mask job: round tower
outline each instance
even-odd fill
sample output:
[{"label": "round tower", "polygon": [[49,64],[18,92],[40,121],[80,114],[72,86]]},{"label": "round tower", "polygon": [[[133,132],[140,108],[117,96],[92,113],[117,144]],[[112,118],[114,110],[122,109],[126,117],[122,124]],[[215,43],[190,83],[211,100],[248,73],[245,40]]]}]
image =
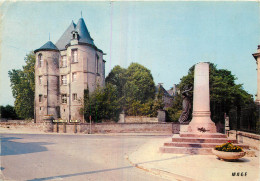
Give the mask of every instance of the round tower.
[{"label": "round tower", "polygon": [[36,55],[35,72],[35,118],[36,122],[42,122],[44,116],[49,115],[53,116],[54,119],[60,117],[59,112],[59,60],[60,54],[58,48],[50,41],[49,41],[38,49],[34,51]]}]

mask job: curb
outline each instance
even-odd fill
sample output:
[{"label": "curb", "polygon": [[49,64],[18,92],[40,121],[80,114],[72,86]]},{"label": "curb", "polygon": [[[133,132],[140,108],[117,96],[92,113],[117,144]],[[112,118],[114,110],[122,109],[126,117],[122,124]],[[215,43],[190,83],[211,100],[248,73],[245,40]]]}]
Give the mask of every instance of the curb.
[{"label": "curb", "polygon": [[142,166],[138,164],[133,163],[129,158],[128,154],[127,156],[126,154],[126,158],[132,166],[133,166],[144,171],[151,173],[155,175],[160,176],[163,178],[170,179],[174,179],[180,181],[199,181],[194,179],[193,179],[189,177],[184,176],[179,174],[177,174],[170,172],[154,168],[150,168]]}]

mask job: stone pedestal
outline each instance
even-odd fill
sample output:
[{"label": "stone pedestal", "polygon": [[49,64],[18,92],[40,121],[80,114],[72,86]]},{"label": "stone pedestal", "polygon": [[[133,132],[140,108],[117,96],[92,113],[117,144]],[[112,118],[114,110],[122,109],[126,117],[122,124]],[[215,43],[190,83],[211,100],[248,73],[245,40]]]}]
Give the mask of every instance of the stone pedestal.
[{"label": "stone pedestal", "polygon": [[215,123],[211,120],[210,115],[211,115],[210,108],[210,104],[209,83],[209,64],[207,63],[199,63],[195,66],[194,83],[193,106],[193,112],[192,117],[193,117],[188,127],[188,131],[190,132],[197,133],[216,133],[216,128]]},{"label": "stone pedestal", "polygon": [[44,126],[44,132],[53,132],[53,122],[51,121],[54,119],[50,116],[44,116],[43,118],[44,124],[43,122]]},{"label": "stone pedestal", "polygon": [[158,117],[158,122],[165,122],[166,120],[166,114],[164,110],[158,110],[157,113],[158,111],[157,119]]},{"label": "stone pedestal", "polygon": [[124,112],[120,113],[119,118],[118,124],[119,123],[125,123],[125,113]]}]

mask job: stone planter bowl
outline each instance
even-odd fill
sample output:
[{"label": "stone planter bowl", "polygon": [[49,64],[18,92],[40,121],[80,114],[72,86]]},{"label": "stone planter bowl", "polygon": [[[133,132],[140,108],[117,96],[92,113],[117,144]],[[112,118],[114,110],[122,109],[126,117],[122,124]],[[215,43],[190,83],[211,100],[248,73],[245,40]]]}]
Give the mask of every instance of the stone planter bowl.
[{"label": "stone planter bowl", "polygon": [[242,151],[243,152],[227,152],[215,150],[213,147],[212,151],[214,155],[215,154],[218,158],[225,160],[236,160],[243,157],[244,155],[245,157],[246,152]]}]

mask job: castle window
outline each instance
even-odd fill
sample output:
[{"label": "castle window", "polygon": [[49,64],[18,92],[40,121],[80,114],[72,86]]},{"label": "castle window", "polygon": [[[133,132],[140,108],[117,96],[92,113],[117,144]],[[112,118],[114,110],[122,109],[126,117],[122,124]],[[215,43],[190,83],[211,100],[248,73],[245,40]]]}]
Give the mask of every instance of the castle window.
[{"label": "castle window", "polygon": [[42,85],[42,76],[39,76],[39,84]]},{"label": "castle window", "polygon": [[76,82],[77,78],[77,73],[72,73],[72,82]]},{"label": "castle window", "polygon": [[42,102],[42,99],[43,97],[40,93],[39,98],[39,102]]},{"label": "castle window", "polygon": [[67,95],[66,94],[62,94],[61,96],[61,100],[63,104],[66,104],[67,102]]},{"label": "castle window", "polygon": [[78,54],[77,49],[72,50],[72,54],[71,52],[72,56],[72,61],[73,63],[78,62]]},{"label": "castle window", "polygon": [[76,101],[77,99],[77,94],[75,92],[73,95],[73,101]]},{"label": "castle window", "polygon": [[67,67],[67,57],[66,56],[62,56],[61,67]]},{"label": "castle window", "polygon": [[67,76],[66,75],[62,75],[61,78],[62,85],[67,85]]},{"label": "castle window", "polygon": [[43,64],[42,54],[39,54],[38,57],[38,62],[40,68],[41,66],[42,68]]}]

